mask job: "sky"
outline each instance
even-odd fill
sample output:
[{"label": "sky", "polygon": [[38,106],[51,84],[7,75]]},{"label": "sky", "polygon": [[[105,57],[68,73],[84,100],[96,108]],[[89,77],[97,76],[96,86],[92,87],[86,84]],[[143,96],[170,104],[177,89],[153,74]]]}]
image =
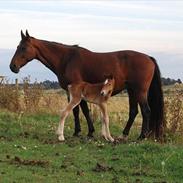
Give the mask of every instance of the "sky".
[{"label": "sky", "polygon": [[18,77],[20,80],[26,76],[31,75],[32,80],[36,79],[40,81],[47,80],[57,80],[56,76],[39,62],[34,60],[22,68],[19,74],[12,73],[9,68],[9,64],[18,44],[20,41],[20,31],[28,29],[30,35],[36,38],[52,41],[60,42],[66,44],[76,44],[96,52],[104,52],[120,50],[133,50],[145,53],[157,59],[163,77],[168,77],[176,79],[180,78],[183,82],[183,1],[167,1],[163,0],[135,1],[114,1],[116,0],[107,1],[103,0],[99,1],[79,1],[73,0],[61,1],[26,1],[7,1],[0,1],[0,75],[7,76],[11,81]]}]

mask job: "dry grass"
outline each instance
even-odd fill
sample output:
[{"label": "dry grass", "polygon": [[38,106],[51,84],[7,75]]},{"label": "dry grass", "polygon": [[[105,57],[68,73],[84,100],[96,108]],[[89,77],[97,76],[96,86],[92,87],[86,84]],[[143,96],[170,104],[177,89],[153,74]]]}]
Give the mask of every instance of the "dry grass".
[{"label": "dry grass", "polygon": [[[8,82],[4,85],[0,85],[0,107],[7,109],[10,111],[24,113],[37,113],[44,112],[54,114],[60,114],[60,110],[64,108],[67,102],[67,98],[65,94],[59,90],[44,90],[42,86],[36,82],[30,85],[29,78],[25,78],[24,83],[22,88],[18,88],[15,86],[9,85]],[[183,85],[175,85],[170,88],[166,88],[165,95],[165,131],[166,135],[177,133],[183,133]],[[128,118],[128,97],[124,94],[117,96],[111,98],[108,103],[108,110],[110,114],[110,120],[114,123],[120,126],[124,126]],[[100,120],[100,110],[94,104],[89,104],[90,111],[92,115],[93,121],[96,121]],[[136,128],[141,126],[141,115],[139,114],[136,119],[133,127]],[[83,115],[81,115],[81,119],[85,120]]]},{"label": "dry grass", "polygon": [[19,90],[15,87],[11,85],[8,84],[8,81],[6,81],[6,84],[0,85],[0,108],[4,108],[9,110],[12,111],[16,112],[20,110],[20,94]]},{"label": "dry grass", "polygon": [[31,112],[35,112],[39,111],[39,104],[44,92],[42,86],[36,82],[32,85],[30,85],[30,79],[28,78],[24,78],[23,83],[23,100],[22,104],[24,105],[24,111]]},{"label": "dry grass", "polygon": [[174,85],[167,93],[164,100],[165,102],[165,110],[164,108],[165,116],[165,132],[169,134],[173,134],[176,132],[178,132],[183,133],[183,85]]}]

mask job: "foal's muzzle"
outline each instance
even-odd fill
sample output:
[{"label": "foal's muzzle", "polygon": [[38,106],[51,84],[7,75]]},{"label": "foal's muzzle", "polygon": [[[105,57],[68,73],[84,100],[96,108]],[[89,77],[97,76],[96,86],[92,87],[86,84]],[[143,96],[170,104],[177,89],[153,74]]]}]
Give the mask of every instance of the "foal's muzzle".
[{"label": "foal's muzzle", "polygon": [[12,72],[17,73],[19,72],[19,68],[14,64],[10,64],[10,68]]},{"label": "foal's muzzle", "polygon": [[107,94],[103,91],[102,90],[100,94],[102,95],[100,96],[105,96]]}]

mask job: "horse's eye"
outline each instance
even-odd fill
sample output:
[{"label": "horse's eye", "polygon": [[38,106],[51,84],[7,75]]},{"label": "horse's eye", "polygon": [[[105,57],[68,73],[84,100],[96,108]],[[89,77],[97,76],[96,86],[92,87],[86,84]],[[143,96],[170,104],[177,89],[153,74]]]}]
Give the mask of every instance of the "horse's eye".
[{"label": "horse's eye", "polygon": [[27,49],[24,47],[22,47],[21,50],[24,51]]}]

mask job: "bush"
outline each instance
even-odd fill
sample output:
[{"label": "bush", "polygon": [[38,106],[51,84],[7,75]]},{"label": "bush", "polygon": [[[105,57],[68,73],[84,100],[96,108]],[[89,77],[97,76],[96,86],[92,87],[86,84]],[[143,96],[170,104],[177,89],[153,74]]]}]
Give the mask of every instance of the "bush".
[{"label": "bush", "polygon": [[30,84],[30,78],[27,77],[23,79],[23,94],[25,110],[31,112],[35,112],[39,110],[39,103],[41,99],[41,98],[43,95],[43,89],[41,85],[36,82],[34,84]]},{"label": "bush", "polygon": [[0,107],[4,109],[8,109],[8,110],[17,112],[17,111],[21,110],[20,103],[20,93],[18,89],[14,86],[8,84],[8,82],[4,83],[6,84],[0,85]]},{"label": "bush", "polygon": [[180,84],[176,84],[172,89],[167,95],[164,100],[165,100],[165,107],[164,111],[165,115],[164,119],[165,121],[165,133],[172,134],[176,133],[174,132],[179,132],[183,133],[183,86]]}]

